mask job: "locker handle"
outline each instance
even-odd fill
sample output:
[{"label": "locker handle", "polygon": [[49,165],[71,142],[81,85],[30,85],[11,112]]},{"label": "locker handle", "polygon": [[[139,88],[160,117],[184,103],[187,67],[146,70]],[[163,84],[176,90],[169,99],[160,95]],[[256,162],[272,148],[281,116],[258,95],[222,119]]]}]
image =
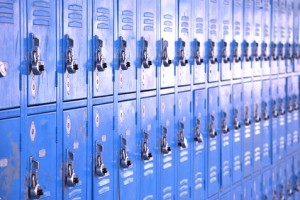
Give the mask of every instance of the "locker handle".
[{"label": "locker handle", "polygon": [[294,192],[293,191],[292,185],[290,179],[288,182],[287,189],[287,193],[289,197],[293,196]]},{"label": "locker handle", "polygon": [[276,49],[277,45],[273,42],[271,42],[270,49],[270,55],[273,59],[274,61],[278,59],[278,57],[276,55]]},{"label": "locker handle", "polygon": [[209,134],[211,138],[215,138],[217,135],[217,133],[214,127],[214,117],[215,116],[211,115],[211,121],[209,125]]},{"label": "locker handle", "polygon": [[288,41],[285,45],[285,59],[292,59],[292,58],[291,55],[292,57],[291,50],[292,50],[291,45]]},{"label": "locker handle", "polygon": [[69,35],[66,35],[67,44],[66,57],[66,68],[69,74],[70,72],[70,74],[77,73],[75,72],[79,69],[78,62],[77,60],[73,58],[73,54],[74,40],[69,37]]},{"label": "locker handle", "polygon": [[6,62],[0,61],[0,78],[3,77],[5,77],[7,75],[8,67],[8,63]]},{"label": "locker handle", "polygon": [[40,45],[39,38],[38,38],[33,34],[31,32],[30,36],[31,44],[31,56],[30,54],[31,62],[31,71],[32,71],[34,75],[41,75],[44,70],[45,70],[45,66],[44,61],[43,62],[40,58]]},{"label": "locker handle", "polygon": [[149,138],[149,134],[145,131],[143,131],[144,137],[143,142],[142,140],[141,153],[141,158],[144,160],[150,160],[153,156],[151,152],[150,151],[148,142]]},{"label": "locker handle", "polygon": [[121,150],[120,154],[121,152],[120,161],[120,166],[123,168],[129,168],[132,164],[132,163],[128,156],[127,149],[127,142],[125,138],[121,135]]},{"label": "locker handle", "polygon": [[67,160],[66,177],[66,185],[70,187],[74,187],[75,185],[79,183],[79,179],[76,174],[73,165],[74,167],[74,155],[71,151],[67,150]]},{"label": "locker handle", "polygon": [[141,39],[142,45],[142,64],[144,68],[150,68],[151,64],[152,66],[152,62],[149,58],[148,51],[148,41],[144,39],[146,38],[142,37]]},{"label": "locker handle", "polygon": [[106,175],[108,172],[108,171],[103,162],[103,157],[102,155],[103,151],[103,147],[100,143],[99,144],[97,140],[96,143],[96,158],[95,162],[96,164],[95,169],[95,173],[98,177],[102,177]]},{"label": "locker handle", "polygon": [[188,61],[185,56],[185,41],[184,41],[180,38],[178,42],[179,50],[178,54],[179,62],[181,66],[186,66],[187,63],[188,65]]},{"label": "locker handle", "polygon": [[297,193],[298,192],[300,191],[300,187],[299,180],[298,176],[295,176],[294,185],[294,189]]},{"label": "locker handle", "polygon": [[194,141],[199,142],[197,143],[202,143],[203,141],[202,132],[201,134],[200,127],[200,123],[201,123],[200,119],[197,119],[195,131],[194,137]]},{"label": "locker handle", "polygon": [[219,60],[224,62],[222,63],[228,63],[230,60],[228,56],[227,55],[227,42],[226,42],[223,40],[221,40],[219,44],[220,48],[220,57],[221,59]]},{"label": "locker handle", "polygon": [[235,130],[237,130],[241,128],[241,125],[240,124],[237,116],[235,116],[233,122],[234,120],[234,126]]},{"label": "locker handle", "polygon": [[249,117],[248,110],[249,109],[247,105],[245,108],[245,115],[244,122],[246,126],[247,126],[251,125],[251,121]]},{"label": "locker handle", "polygon": [[259,115],[259,107],[257,103],[255,105],[254,118],[255,122],[257,123],[261,121],[261,119]]},{"label": "locker handle", "polygon": [[167,128],[163,126],[162,128],[163,134],[161,144],[161,150],[162,154],[169,154],[171,152],[171,148],[168,143],[167,138]]},{"label": "locker handle", "polygon": [[250,60],[255,61],[253,60],[257,61],[260,61],[261,58],[258,54],[258,46],[259,46],[257,42],[255,41],[253,41],[251,46],[252,48],[252,59]]},{"label": "locker handle", "polygon": [[129,59],[127,57],[127,44],[126,40],[124,40],[122,36],[119,37],[120,45],[120,50],[119,67],[123,70],[128,70],[128,69],[131,65],[132,64],[128,61]]},{"label": "locker handle", "polygon": [[261,56],[264,61],[268,61],[269,60],[269,56],[267,56],[267,53],[266,53],[268,45],[266,42],[262,42],[262,43],[261,47],[262,45],[261,52],[262,52]]},{"label": "locker handle", "polygon": [[39,162],[34,160],[33,157],[30,157],[30,161],[31,171],[30,179],[29,194],[28,194],[30,199],[36,199],[40,198],[40,196],[44,195],[44,191],[43,190],[40,186],[38,182],[38,178]]},{"label": "locker handle", "polygon": [[162,58],[163,64],[165,67],[169,67],[172,63],[172,60],[169,59],[168,52],[168,41],[163,39],[161,39],[162,51],[161,49],[162,53]]},{"label": "locker handle", "polygon": [[104,71],[107,67],[107,63],[106,63],[102,53],[103,46],[103,42],[96,34],[95,39],[95,69],[97,69],[99,71]]},{"label": "locker handle", "polygon": [[224,117],[222,121],[222,133],[226,134],[229,133],[230,130],[228,126],[226,121],[227,119],[226,120],[227,116],[227,113],[225,112],[223,113]]},{"label": "locker handle", "polygon": [[200,53],[200,42],[196,39],[194,39],[195,50],[194,55],[195,53],[194,58],[194,59],[197,65],[201,65],[203,62],[203,58],[201,58]]},{"label": "locker handle", "polygon": [[299,110],[298,98],[297,95],[294,95],[294,101],[293,105],[294,109],[293,107],[294,110]]},{"label": "locker handle", "polygon": [[188,147],[187,140],[184,133],[184,124],[181,122],[179,122],[180,129],[178,135],[178,146],[182,148],[186,148]]},{"label": "locker handle", "polygon": [[237,63],[241,61],[241,59],[238,55],[238,51],[239,43],[235,41],[237,40],[233,40],[231,43],[230,47],[231,49],[231,57],[230,55],[231,59],[231,62],[233,62]]},{"label": "locker handle", "polygon": [[280,41],[277,45],[277,58],[281,60],[284,60],[285,58],[283,55],[283,45]]}]

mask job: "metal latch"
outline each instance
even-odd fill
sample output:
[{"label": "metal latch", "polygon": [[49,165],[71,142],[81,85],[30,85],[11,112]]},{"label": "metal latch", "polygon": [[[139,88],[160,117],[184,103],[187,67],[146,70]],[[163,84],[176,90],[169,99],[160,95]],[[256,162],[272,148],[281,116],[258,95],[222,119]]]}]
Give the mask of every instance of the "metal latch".
[{"label": "metal latch", "polygon": [[107,63],[106,63],[102,53],[103,43],[103,41],[97,36],[95,36],[95,69],[97,69],[99,71],[104,71],[107,67]]},{"label": "metal latch", "polygon": [[215,138],[217,135],[217,133],[214,126],[214,121],[215,119],[213,115],[212,114],[210,118],[209,130],[209,134],[211,138]]},{"label": "metal latch", "polygon": [[268,61],[269,60],[269,56],[267,56],[267,50],[268,44],[266,42],[262,42],[261,47],[261,53],[262,51],[261,56],[264,61]]},{"label": "metal latch", "polygon": [[259,46],[257,42],[255,41],[253,41],[251,47],[252,45],[252,61],[255,60],[255,61],[259,61],[260,60],[260,56],[258,54],[258,46]]},{"label": "metal latch", "polygon": [[143,131],[144,137],[141,148],[141,158],[144,160],[149,160],[153,157],[151,151],[150,153],[148,142],[149,138],[149,134],[145,131]]},{"label": "metal latch", "polygon": [[197,118],[196,123],[194,138],[195,141],[199,143],[202,143],[203,141],[202,132],[201,134],[200,128],[200,124],[201,122],[199,118]]},{"label": "metal latch", "polygon": [[30,157],[30,165],[31,169],[30,176],[29,196],[30,199],[37,199],[44,194],[43,188],[42,190],[38,182],[38,178],[39,162],[34,160],[33,157]]},{"label": "metal latch", "polygon": [[75,173],[74,168],[74,156],[73,152],[72,152],[68,150],[67,151],[67,163],[66,178],[66,182],[67,186],[72,187],[79,183],[79,179]]},{"label": "metal latch", "polygon": [[241,128],[241,127],[238,117],[238,109],[235,108],[234,111],[234,119],[233,117],[234,129],[237,130]]},{"label": "metal latch", "polygon": [[103,162],[103,157],[102,155],[103,151],[103,147],[100,143],[99,144],[97,140],[96,142],[96,159],[95,174],[100,177],[101,177],[105,176],[108,172],[108,171]]},{"label": "metal latch", "polygon": [[78,65],[78,61],[75,59],[73,59],[73,54],[74,40],[69,37],[69,35],[66,35],[67,46],[66,57],[66,68],[68,72],[72,74],[73,73],[74,73],[79,69]]},{"label": "metal latch", "polygon": [[227,124],[227,113],[225,112],[223,112],[222,127],[222,133],[227,134],[230,130]]},{"label": "metal latch", "polygon": [[194,55],[194,59],[197,65],[201,65],[203,62],[203,58],[200,57],[200,42],[196,39],[194,40],[195,50]]},{"label": "metal latch", "polygon": [[120,166],[123,168],[129,168],[132,164],[132,163],[128,156],[127,151],[127,142],[125,138],[121,135],[121,151],[120,162]]},{"label": "metal latch", "polygon": [[230,60],[227,54],[227,42],[226,42],[223,40],[221,40],[219,45],[220,47],[220,58],[221,56],[220,62],[223,61],[224,63],[228,63]]},{"label": "metal latch", "polygon": [[171,148],[168,143],[167,138],[167,128],[163,126],[162,129],[163,132],[161,146],[161,152],[164,154],[169,154],[171,152]]},{"label": "metal latch", "polygon": [[231,43],[231,57],[230,55],[231,62],[233,62],[238,63],[241,59],[238,55],[238,48],[239,46],[238,41],[237,43],[234,39]]},{"label": "metal latch", "polygon": [[249,126],[251,123],[251,119],[249,117],[249,107],[247,106],[245,106],[244,122],[246,126]]},{"label": "metal latch", "polygon": [[144,39],[146,38],[142,37],[141,39],[142,45],[142,64],[144,68],[150,68],[151,64],[152,66],[152,62],[149,58],[148,53],[148,41]]},{"label": "metal latch", "polygon": [[35,35],[31,33],[30,35],[31,43],[31,52],[30,56],[31,64],[31,69],[34,75],[39,75],[45,70],[44,61],[41,61],[40,56],[40,52],[39,47],[40,49],[39,40]]},{"label": "metal latch", "polygon": [[208,60],[209,60],[211,64],[215,64],[218,60],[215,56],[214,54],[215,48],[215,42],[210,39],[209,39],[207,44],[208,46],[208,53],[207,51],[208,55]]},{"label": "metal latch", "polygon": [[188,65],[188,61],[185,56],[185,41],[184,41],[180,38],[178,43],[179,49],[178,55],[180,64],[182,66],[186,66],[187,63]]},{"label": "metal latch", "polygon": [[184,133],[184,123],[180,122],[179,121],[179,126],[178,141],[178,146],[183,148],[187,148],[188,146],[187,140]]},{"label": "metal latch", "polygon": [[263,104],[263,109],[262,113],[263,117],[264,120],[268,120],[269,118],[268,110],[268,106],[267,102],[264,101]]},{"label": "metal latch", "polygon": [[128,60],[126,52],[127,46],[127,42],[123,39],[124,38],[120,36],[120,61],[119,59],[120,64],[119,65],[122,70],[128,70],[128,69],[131,65],[131,64]]},{"label": "metal latch", "polygon": [[163,39],[161,40],[162,48],[162,61],[164,66],[167,67],[171,65],[172,64],[172,60],[169,59],[168,52],[168,41]]},{"label": "metal latch", "polygon": [[255,108],[254,113],[254,121],[257,123],[261,121],[261,117],[259,115],[259,106],[256,102],[255,106],[254,110]]}]

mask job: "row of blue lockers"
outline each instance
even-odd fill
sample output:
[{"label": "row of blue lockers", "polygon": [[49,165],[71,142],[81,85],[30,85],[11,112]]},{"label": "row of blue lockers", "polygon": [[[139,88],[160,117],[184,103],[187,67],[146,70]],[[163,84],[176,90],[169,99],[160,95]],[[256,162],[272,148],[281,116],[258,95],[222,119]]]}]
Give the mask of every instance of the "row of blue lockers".
[{"label": "row of blue lockers", "polygon": [[[117,0],[113,1],[99,0],[90,1],[76,0],[33,0],[21,1],[0,0],[0,43],[3,48],[0,52],[0,85],[1,99],[0,110],[20,107],[21,102],[27,106],[31,106],[58,102],[66,102],[81,99],[153,90],[157,87],[162,88],[223,81],[248,77],[299,71],[299,2],[295,0],[247,0],[225,1],[215,0],[145,0],[141,1],[131,0]],[[155,79],[159,78],[158,84]]]},{"label": "row of blue lockers", "polygon": [[121,199],[222,199],[262,199],[266,195],[269,199],[273,196],[278,198],[283,195],[288,199],[298,199],[300,165],[299,116],[299,76],[292,74],[290,76],[218,86],[190,91],[185,91],[104,104],[43,113],[0,120],[1,145],[0,158],[0,199],[6,199]]}]

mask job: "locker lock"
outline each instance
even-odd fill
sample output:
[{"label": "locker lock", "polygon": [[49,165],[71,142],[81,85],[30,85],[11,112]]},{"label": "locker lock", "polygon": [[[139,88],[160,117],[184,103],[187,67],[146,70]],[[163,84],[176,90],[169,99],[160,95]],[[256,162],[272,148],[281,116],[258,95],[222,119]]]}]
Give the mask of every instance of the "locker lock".
[{"label": "locker lock", "polygon": [[162,138],[161,151],[163,154],[169,154],[171,152],[171,148],[168,143],[167,138],[167,129],[166,127],[162,127],[163,134]]},{"label": "locker lock", "polygon": [[277,45],[273,42],[271,42],[270,49],[270,55],[271,57],[274,61],[278,59],[277,55],[276,54],[276,49]]},{"label": "locker lock", "polygon": [[153,157],[151,151],[150,153],[148,142],[149,138],[149,134],[147,132],[143,131],[144,137],[141,148],[141,158],[144,160],[149,160]]},{"label": "locker lock", "polygon": [[121,151],[120,162],[120,166],[123,168],[129,168],[132,164],[132,163],[128,156],[127,149],[127,143],[126,139],[122,136],[121,137]]},{"label": "locker lock", "polygon": [[74,40],[69,37],[69,35],[65,36],[67,37],[67,43],[66,60],[66,68],[68,72],[72,74],[73,73],[74,73],[79,69],[78,66],[78,61],[75,59],[73,59],[73,54]]},{"label": "locker lock", "polygon": [[272,113],[274,118],[278,117],[279,114],[278,113],[276,106],[276,102],[277,101],[273,100],[273,104]]},{"label": "locker lock", "polygon": [[179,53],[178,51],[179,56],[178,54],[180,65],[182,66],[186,66],[187,63],[188,65],[188,61],[185,56],[185,41],[184,41],[181,39],[180,38],[178,43],[179,49]]},{"label": "locker lock", "polygon": [[289,113],[292,113],[294,109],[293,102],[292,98],[290,97],[289,96],[288,101],[287,109]]},{"label": "locker lock", "polygon": [[249,126],[251,123],[251,119],[249,117],[249,107],[247,106],[245,106],[244,122],[246,126]]},{"label": "locker lock", "polygon": [[243,57],[246,62],[247,62],[251,61],[251,57],[249,55],[249,44],[245,39],[242,44],[243,53]]},{"label": "locker lock", "polygon": [[214,64],[218,61],[214,54],[215,48],[215,42],[210,39],[208,41],[208,59],[212,65],[213,64]]},{"label": "locker lock", "polygon": [[201,65],[203,62],[203,60],[200,56],[200,42],[196,39],[195,38],[194,43],[195,47],[194,58],[197,65]]},{"label": "locker lock", "polygon": [[228,46],[227,42],[226,42],[223,40],[221,40],[220,43],[220,53],[221,61],[222,59],[224,63],[228,63],[230,60],[227,54],[227,46]]},{"label": "locker lock", "polygon": [[168,41],[163,39],[161,40],[162,48],[162,60],[163,64],[165,67],[169,67],[172,63],[172,60],[169,59],[168,52]]},{"label": "locker lock", "polygon": [[102,53],[103,43],[103,42],[96,34],[95,39],[95,69],[97,69],[99,71],[104,71],[107,67],[107,63],[106,63]]},{"label": "locker lock", "polygon": [[260,60],[260,56],[258,54],[258,46],[259,46],[257,42],[255,41],[253,41],[251,47],[252,45],[252,61],[255,60],[255,61],[259,61]]},{"label": "locker lock", "polygon": [[294,109],[293,107],[294,110],[299,110],[298,98],[297,95],[294,95],[294,101],[293,105]]},{"label": "locker lock", "polygon": [[281,59],[279,60],[284,60],[283,49],[283,45],[280,41],[277,46],[277,58]]},{"label": "locker lock", "polygon": [[227,113],[225,112],[223,112],[222,128],[222,133],[224,133],[225,134],[229,132],[230,130],[227,124]]},{"label": "locker lock", "polygon": [[241,128],[241,127],[238,117],[238,110],[236,109],[234,109],[234,117],[233,121],[234,125],[234,129],[237,130]]},{"label": "locker lock", "polygon": [[299,180],[298,176],[295,176],[294,185],[294,189],[297,193],[298,192],[300,191],[300,187]]},{"label": "locker lock", "polygon": [[292,185],[290,180],[288,180],[287,189],[287,193],[290,198],[293,194],[293,190]]},{"label": "locker lock", "polygon": [[197,118],[196,122],[196,126],[195,130],[194,139],[196,142],[201,143],[203,142],[203,139],[202,134],[200,130],[200,122],[201,122],[199,118]]},{"label": "locker lock", "polygon": [[66,182],[67,186],[72,187],[73,187],[77,184],[79,183],[79,179],[75,173],[73,166],[74,166],[74,154],[70,151],[68,149],[68,156],[67,167],[66,178]]},{"label": "locker lock", "polygon": [[40,53],[39,49],[40,45],[39,44],[39,40],[38,38],[33,35],[35,34],[30,34],[31,40],[31,69],[34,75],[39,75],[45,70],[44,61],[41,61],[40,58]]},{"label": "locker lock", "polygon": [[182,148],[186,148],[188,147],[187,140],[184,133],[184,124],[181,122],[179,122],[179,126],[178,141],[178,146]]},{"label": "locker lock", "polygon": [[3,77],[5,77],[7,73],[8,67],[8,63],[0,61],[0,78]]},{"label": "locker lock", "polygon": [[292,51],[291,53],[292,49],[292,46],[288,41],[285,45],[285,59],[290,59],[288,60],[292,59]]},{"label": "locker lock", "polygon": [[266,102],[263,102],[263,114],[262,112],[263,118],[264,120],[268,120],[269,118],[268,110],[268,106]]},{"label": "locker lock", "polygon": [[239,46],[238,41],[237,43],[234,39],[231,43],[231,62],[233,62],[238,63],[241,59],[238,55],[238,48]]},{"label": "locker lock", "polygon": [[142,37],[141,39],[142,45],[142,64],[144,68],[150,68],[151,64],[152,66],[152,61],[149,59],[148,54],[148,41],[144,39],[146,38]]},{"label": "locker lock", "polygon": [[279,107],[279,111],[280,115],[284,115],[285,114],[284,103],[283,99],[281,97],[279,100],[280,102]]},{"label": "locker lock", "polygon": [[124,38],[120,36],[120,58],[119,63],[120,61],[119,65],[122,70],[128,70],[128,69],[131,65],[131,64],[128,60],[126,52],[127,46],[127,42],[123,39]]},{"label": "locker lock", "polygon": [[96,143],[96,158],[95,162],[96,164],[95,169],[95,173],[98,177],[102,177],[106,175],[108,172],[108,171],[103,162],[103,158],[102,154],[103,150],[103,146],[99,143],[98,142],[97,140]]},{"label": "locker lock", "polygon": [[32,199],[37,199],[44,194],[43,188],[42,190],[38,182],[38,178],[39,162],[34,160],[33,157],[30,157],[31,172],[30,175],[30,185],[28,189],[29,198]]},{"label": "locker lock", "polygon": [[213,115],[211,115],[211,120],[209,126],[209,134],[211,138],[215,138],[217,135],[217,133],[214,127],[214,120],[215,120]]},{"label": "locker lock", "polygon": [[294,43],[293,46],[293,54],[292,58],[295,59],[299,59],[299,45],[296,43]]},{"label": "locker lock", "polygon": [[261,120],[260,116],[259,115],[259,106],[256,102],[255,106],[254,110],[255,108],[254,113],[254,119],[256,123],[260,122]]},{"label": "locker lock", "polygon": [[262,51],[261,56],[264,61],[268,61],[269,60],[269,56],[267,56],[267,52],[268,44],[266,42],[262,42],[261,49],[261,53]]}]

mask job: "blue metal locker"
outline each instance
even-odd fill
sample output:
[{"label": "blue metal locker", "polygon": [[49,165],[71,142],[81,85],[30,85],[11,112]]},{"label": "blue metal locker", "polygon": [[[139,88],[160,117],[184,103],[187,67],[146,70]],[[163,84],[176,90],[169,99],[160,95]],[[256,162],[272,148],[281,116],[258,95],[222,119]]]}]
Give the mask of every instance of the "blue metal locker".
[{"label": "blue metal locker", "polygon": [[271,36],[271,11],[272,5],[270,0],[262,0],[262,16],[260,20],[261,20],[261,26],[262,32],[261,30],[262,35],[261,52],[261,64],[262,74],[267,76],[268,75],[270,74],[270,64],[271,56],[270,52]]},{"label": "blue metal locker", "polygon": [[117,153],[117,157],[115,165],[118,169],[118,189],[123,192],[119,192],[119,199],[137,199],[136,189],[138,186],[138,182],[137,169],[139,169],[139,156],[137,156],[138,149],[137,151],[136,120],[136,100],[118,102],[118,124],[117,137],[115,137],[116,148],[115,151]]},{"label": "blue metal locker", "polygon": [[278,165],[273,165],[272,168],[272,182],[271,180],[272,184],[271,182],[272,186],[272,196],[270,196],[274,199],[277,199],[279,197],[278,182],[278,169],[279,171]]},{"label": "blue metal locker", "polygon": [[300,114],[299,107],[299,88],[300,90],[299,83],[299,76],[294,76],[292,79],[292,87],[294,92],[293,93],[292,101],[293,107],[293,114],[292,118],[293,122],[293,134],[292,138],[293,142],[293,151],[295,151],[299,149],[299,133],[300,123],[299,118]]},{"label": "blue metal locker", "polygon": [[294,111],[294,104],[293,100],[294,96],[294,91],[295,91],[293,87],[293,77],[287,77],[286,80],[286,98],[285,96],[286,102],[286,151],[287,155],[291,154],[293,151],[293,134],[294,130],[296,131],[298,131],[293,128],[295,128],[294,126],[298,123],[294,123],[293,116],[295,112]]},{"label": "blue metal locker", "polygon": [[289,156],[286,158],[285,169],[286,183],[285,181],[286,189],[286,199],[290,199],[288,200],[294,199],[294,196],[293,196],[296,191],[295,190],[296,188],[294,186],[294,169],[293,160],[293,156]]},{"label": "blue metal locker", "polygon": [[279,80],[278,78],[278,110],[279,116],[278,118],[279,122],[278,133],[279,155],[279,159],[283,159],[285,157],[286,153],[286,144],[287,146],[286,139],[286,90],[285,92],[286,85],[286,81],[284,78],[280,78]]},{"label": "blue metal locker", "polygon": [[56,1],[39,1],[27,0],[27,38],[26,36],[27,47],[26,51],[28,56],[27,60],[28,72],[27,80],[28,82],[27,92],[28,102],[29,105],[42,104],[56,101],[56,70],[57,58],[56,53],[58,41],[57,38],[57,18],[58,14],[57,3]]},{"label": "blue metal locker", "polygon": [[241,45],[242,45],[242,59],[243,77],[251,77],[253,73],[251,63],[253,52],[252,54],[253,34],[253,27],[252,29],[253,23],[253,1],[251,0],[248,0],[244,1],[244,12],[243,31],[243,41]]},{"label": "blue metal locker", "polygon": [[21,181],[20,170],[20,164],[21,160],[20,156],[20,118],[13,118],[11,119],[0,120],[0,130],[1,134],[0,147],[1,145],[0,158],[0,199],[21,199],[20,188]]},{"label": "blue metal locker", "polygon": [[[283,41],[285,42],[284,47],[284,52],[285,64],[287,73],[290,73],[294,71],[293,66],[293,50],[294,34],[293,29],[294,21],[293,23],[294,18],[293,13],[293,8],[294,0],[285,0],[286,6],[286,15],[284,19],[282,20],[285,20],[284,24],[285,22],[286,37]],[[298,1],[296,0],[295,0],[296,2]]]},{"label": "blue metal locker", "polygon": [[114,36],[113,38],[114,22],[113,17],[115,13],[113,9],[113,1],[97,0],[93,0],[92,19],[92,48],[93,49],[89,50],[90,54],[89,57],[93,59],[90,67],[93,73],[93,83],[92,81],[93,89],[93,97],[109,95],[113,95],[113,74],[114,48]]},{"label": "blue metal locker", "polygon": [[237,185],[233,187],[232,190],[232,200],[242,200],[243,198],[243,194],[242,187],[241,185]]},{"label": "blue metal locker", "polygon": [[277,83],[277,79],[272,79],[270,83],[271,87],[271,99],[270,97],[271,105],[271,110],[272,114],[271,123],[271,131],[272,137],[271,135],[272,143],[272,164],[278,163],[277,162],[279,158],[279,135],[278,131],[279,125],[279,115],[278,111],[277,94],[278,88]]},{"label": "blue metal locker", "polygon": [[0,43],[3,48],[0,54],[0,82],[1,100],[0,109],[4,109],[16,107],[20,107],[20,71],[21,67],[20,46],[20,33],[21,35],[20,27],[21,23],[20,22],[20,0],[13,1],[5,0],[0,2],[1,13],[0,18],[0,34],[1,36]]},{"label": "blue metal locker", "polygon": [[157,199],[157,193],[156,184],[158,179],[157,166],[158,164],[159,152],[157,149],[158,144],[157,139],[157,111],[153,108],[157,108],[156,103],[156,97],[145,98],[141,99],[140,116],[140,129],[138,132],[138,136],[137,143],[139,148],[137,152],[140,152],[140,161],[139,178],[140,184],[139,199]]},{"label": "blue metal locker", "polygon": [[36,115],[28,116],[26,120],[24,135],[22,135],[22,147],[24,147],[22,154],[23,159],[21,165],[25,170],[24,174],[22,174],[21,180],[25,183],[22,188],[21,195],[24,199],[36,199],[40,198],[47,199],[57,199],[57,193],[56,189],[57,185],[57,174],[56,167],[57,163],[56,140],[57,135],[56,130],[57,130],[56,123],[56,115],[53,111],[53,113],[40,114]]},{"label": "blue metal locker", "polygon": [[279,55],[283,53],[281,52],[279,47],[280,47],[279,43],[280,37],[279,26],[278,21],[279,23],[279,11],[278,0],[270,0],[272,6],[271,7],[271,35],[270,54],[270,70],[272,75],[278,74],[279,69],[278,68],[278,61]]},{"label": "blue metal locker", "polygon": [[295,199],[299,199],[300,197],[300,158],[299,154],[294,154],[293,160],[294,172],[294,176],[293,187],[295,191]]},{"label": "blue metal locker", "polygon": [[116,193],[117,189],[116,176],[117,178],[115,163],[117,163],[114,152],[115,142],[115,136],[113,130],[113,113],[111,112],[113,109],[113,104],[105,104],[101,105],[93,106],[93,119],[92,123],[93,129],[92,144],[93,142],[92,149],[93,147],[92,166],[91,168],[92,174],[89,175],[92,176],[93,184],[93,198],[95,199],[99,198],[104,199],[115,199],[117,195]]},{"label": "blue metal locker", "polygon": [[288,178],[287,179],[286,168],[286,160],[283,161],[285,162],[280,162],[278,165],[278,173],[277,182],[278,196],[279,194],[278,198],[281,199],[287,199],[287,187],[286,183]]},{"label": "blue metal locker", "polygon": [[287,10],[286,5],[286,0],[281,0],[283,1],[278,1],[279,10],[278,15],[278,19],[279,31],[278,29],[279,34],[278,53],[278,69],[280,74],[286,73],[285,52],[285,46],[287,35],[286,27],[285,27],[287,22],[286,21]]},{"label": "blue metal locker", "polygon": [[206,155],[205,148],[207,147],[206,142],[208,137],[207,132],[207,98],[205,88],[200,90],[195,90],[193,100],[193,121],[194,127],[193,129],[194,133],[193,138],[194,136],[194,142],[192,146],[192,162],[193,160],[192,167],[193,171],[191,172],[192,176],[191,182],[192,184],[192,191],[191,198],[194,199],[198,198],[203,199],[205,198],[206,190],[205,184],[206,180],[205,169],[205,161]]},{"label": "blue metal locker", "polygon": [[266,169],[268,170],[264,170],[262,174],[262,183],[261,181],[262,187],[262,196],[260,197],[264,198],[264,199],[272,196],[272,174],[270,169]]},{"label": "blue metal locker", "polygon": [[251,177],[249,178],[247,178],[243,180],[243,198],[241,199],[246,200],[251,200],[253,199],[252,194],[252,187],[253,183]]},{"label": "blue metal locker", "polygon": [[251,28],[254,30],[252,31],[253,37],[253,41],[251,45],[252,53],[252,68],[253,76],[260,76],[261,74],[261,62],[262,42],[262,20],[261,22],[262,16],[262,4],[261,0],[254,0],[253,3],[253,23]]},{"label": "blue metal locker", "polygon": [[252,193],[252,199],[257,199],[255,200],[263,199],[262,191],[263,189],[262,180],[262,176],[259,172],[259,174],[254,176],[252,179],[253,184],[252,189],[251,195]]}]

